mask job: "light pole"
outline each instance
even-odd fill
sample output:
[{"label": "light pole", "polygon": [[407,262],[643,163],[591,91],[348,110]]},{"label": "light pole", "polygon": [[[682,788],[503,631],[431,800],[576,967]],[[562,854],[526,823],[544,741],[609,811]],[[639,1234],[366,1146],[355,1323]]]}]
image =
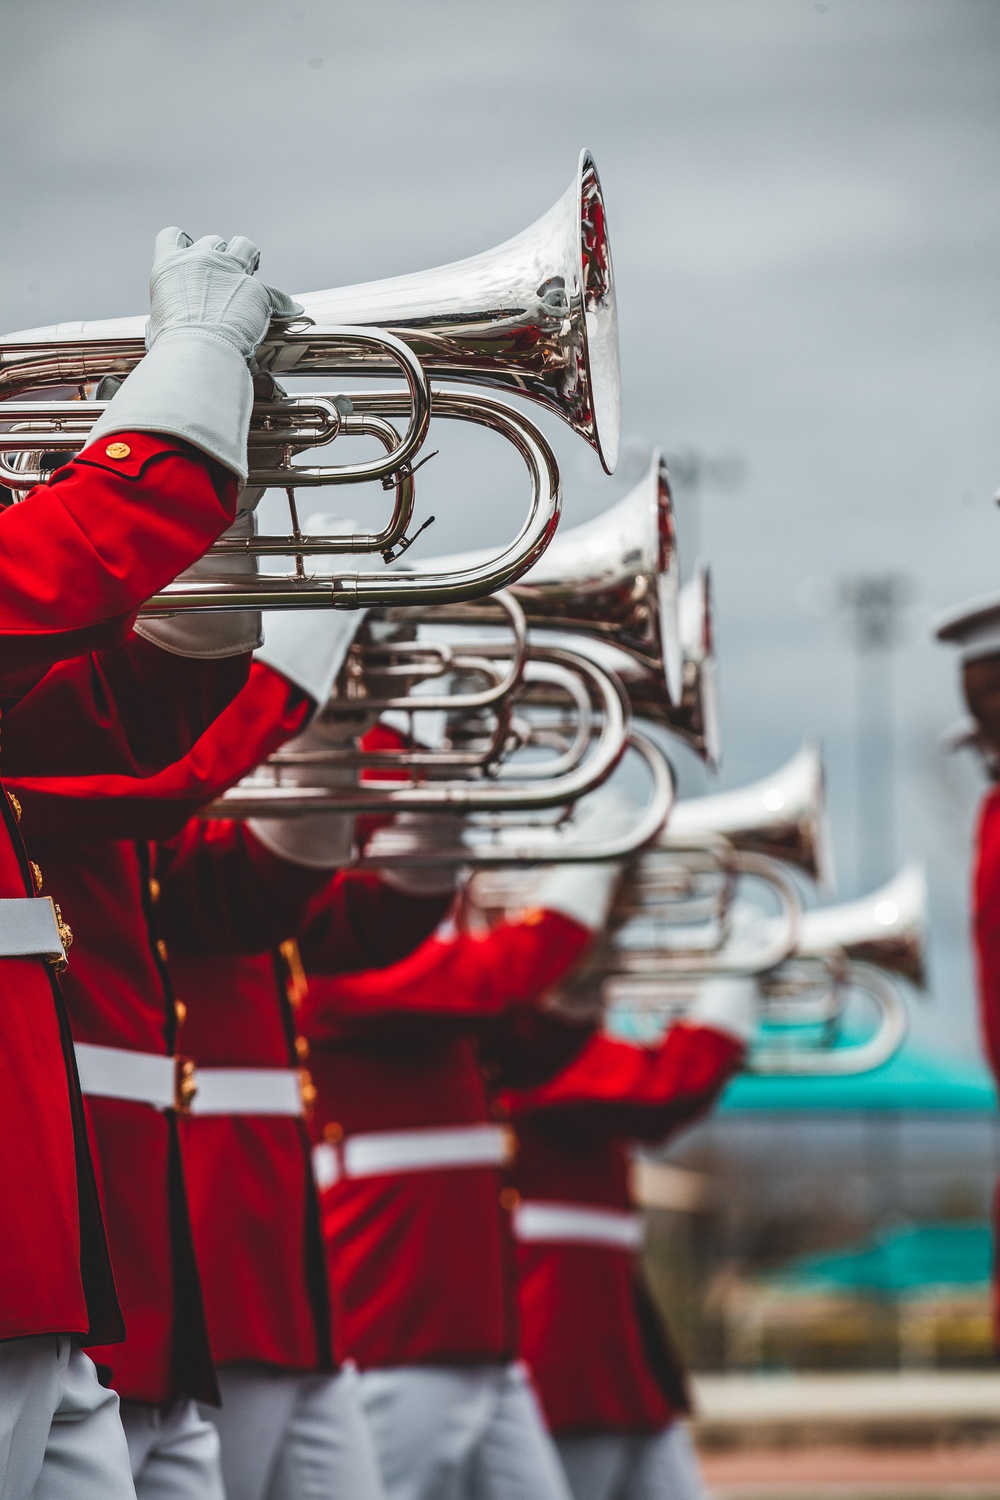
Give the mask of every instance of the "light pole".
[{"label": "light pole", "polygon": [[890,572],[878,574],[859,573],[840,580],[839,603],[850,612],[856,660],[856,765],[857,871],[859,891],[871,890],[891,874],[895,866],[894,648],[900,639],[902,611],[912,598],[912,583],[906,575]]}]

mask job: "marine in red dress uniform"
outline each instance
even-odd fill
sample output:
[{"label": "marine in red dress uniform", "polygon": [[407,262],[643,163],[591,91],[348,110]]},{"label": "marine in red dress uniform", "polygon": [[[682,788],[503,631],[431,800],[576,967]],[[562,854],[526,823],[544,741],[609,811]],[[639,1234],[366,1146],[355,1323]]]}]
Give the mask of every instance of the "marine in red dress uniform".
[{"label": "marine in red dress uniform", "polygon": [[539,1087],[504,1095],[520,1142],[512,1176],[521,1198],[513,1218],[518,1247],[522,1346],[565,1465],[575,1500],[645,1500],[668,1494],[682,1500],[703,1494],[686,1431],[675,1420],[687,1410],[684,1374],[644,1286],[637,1258],[643,1224],[629,1196],[630,1152],[635,1143],[659,1144],[707,1109],[744,1057],[744,1021],[752,991],[750,981],[716,981],[703,995],[703,1016],[672,1027],[657,1047],[642,1047],[603,1035],[595,1036],[560,1075]]},{"label": "marine in red dress uniform", "polygon": [[[376,1463],[358,1401],[354,1369],[338,1372],[305,1113],[312,1091],[307,1068],[308,1045],[295,1026],[306,983],[297,945],[284,935],[298,931],[308,952],[322,952],[325,967],[367,967],[398,958],[425,937],[441,915],[444,898],[411,897],[370,874],[330,872],[346,855],[342,817],[319,815],[286,830],[268,827],[269,840],[308,853],[309,865],[264,846],[255,831],[261,824],[193,823],[159,851],[160,912],[185,1013],[180,1045],[197,1062],[199,1087],[181,1135],[196,1252],[203,1283],[210,1338],[223,1396],[223,1409],[212,1417],[220,1429],[227,1500],[260,1500],[273,1494],[306,1499],[317,1487],[367,1500],[381,1495]],[[312,894],[319,893],[309,916],[303,910]]]},{"label": "marine in red dress uniform", "polygon": [[[265,665],[266,650],[241,691],[181,761],[142,781],[122,776],[36,779],[19,785],[33,830],[57,836],[51,855],[56,885],[86,934],[97,933],[98,943],[82,942],[72,976],[70,1009],[101,1172],[101,1187],[128,1328],[126,1343],[101,1352],[123,1397],[130,1439],[157,1423],[169,1428],[169,1453],[154,1445],[156,1483],[168,1483],[167,1464],[191,1471],[193,1446],[206,1436],[189,1421],[184,1444],[176,1441],[176,1413],[216,1395],[212,1358],[323,1373],[331,1368],[325,1277],[297,1071],[288,1067],[290,1034],[270,954],[252,955],[301,923],[306,900],[330,879],[329,870],[278,859],[244,824],[186,819],[191,809],[212,798],[298,730],[316,707],[311,695]],[[226,1494],[299,1492],[294,1474],[273,1475],[261,1458],[259,1420],[236,1454],[243,1475],[226,1472]],[[348,1392],[339,1391],[341,1478],[359,1497],[379,1493],[374,1461],[355,1400],[358,1439],[350,1452],[343,1411]],[[180,1057],[180,1048],[206,1064],[191,1102],[193,1117],[178,1121],[171,1090],[156,1099],[157,1078]],[[319,1472],[316,1431],[336,1411],[317,1408],[318,1378],[288,1419],[313,1436],[307,1464],[314,1480]],[[374,920],[369,947],[334,941],[355,962],[375,961]],[[278,1424],[285,1392],[271,1385],[263,1421]],[[168,957],[174,938],[184,1000],[175,1005]],[[226,1372],[229,1423],[245,1394]],[[190,1219],[181,1160],[180,1123],[192,1200]],[[207,1274],[208,1333],[197,1271]],[[136,1479],[141,1494],[151,1465],[148,1451]],[[188,1016],[184,1039],[178,1042],[178,1021]],[[384,900],[379,915],[397,915]],[[328,912],[320,926],[331,940]],[[152,1066],[153,1092],[143,1091]],[[329,636],[345,633],[331,620]],[[141,834],[160,837],[155,849]]]},{"label": "marine in red dress uniform", "polygon": [[496,1111],[478,1052],[488,1033],[513,1017],[533,1014],[543,993],[575,966],[604,918],[616,871],[578,866],[556,869],[537,893],[537,908],[479,937],[447,926],[398,965],[330,980],[317,976],[307,943],[301,945],[310,986],[298,1020],[310,1043],[310,1065],[317,1094],[312,1122],[336,1321],[344,1349],[361,1367],[363,1396],[389,1500],[449,1493],[519,1500],[566,1495],[562,1475],[517,1355],[516,1280],[506,1176],[513,1144],[510,1126]]},{"label": "marine in red dress uniform", "polygon": [[[120,684],[147,652],[128,645],[100,659],[84,659],[44,675],[62,660],[123,642],[141,602],[197,558],[234,518],[238,479],[245,471],[246,424],[249,416],[248,345],[256,345],[273,311],[283,303],[249,279],[257,252],[247,241],[193,248],[177,230],[158,240],[151,351],[97,425],[83,453],[0,517],[0,632],[5,638],[0,689],[13,736],[29,758],[60,771],[146,772],[159,761],[132,731],[149,720],[126,707]],[[30,1492],[70,1464],[79,1495],[127,1495],[132,1493],[115,1396],[102,1391],[77,1347],[122,1336],[83,1122],[83,1112],[61,996],[31,932],[37,926],[27,908],[37,898],[37,880],[17,830],[17,805],[0,796],[0,921],[4,929],[0,1118],[7,1148],[1,1166],[11,1232],[0,1237],[0,1276],[6,1289],[0,1314],[0,1381],[4,1388],[3,1481],[13,1494]],[[225,284],[224,300],[240,325],[234,337],[210,291]],[[206,291],[196,314],[177,293],[180,282]],[[30,729],[35,704],[58,704],[59,722],[53,725],[43,705],[37,722],[48,738]],[[23,730],[14,737],[18,702],[24,702]]]},{"label": "marine in red dress uniform", "polygon": [[[980,1027],[983,1047],[995,1078],[1000,1084],[1000,788],[993,786],[984,797],[977,824],[972,887],[973,936],[976,964]],[[961,652],[963,693],[974,722],[974,737],[992,780],[996,780],[1000,743],[1000,597],[992,600],[980,600],[951,612],[938,626],[937,638],[958,646]],[[994,1274],[994,1341],[1000,1349],[1000,1279]],[[998,1183],[993,1204],[994,1240],[1000,1239],[1000,1187]]]}]

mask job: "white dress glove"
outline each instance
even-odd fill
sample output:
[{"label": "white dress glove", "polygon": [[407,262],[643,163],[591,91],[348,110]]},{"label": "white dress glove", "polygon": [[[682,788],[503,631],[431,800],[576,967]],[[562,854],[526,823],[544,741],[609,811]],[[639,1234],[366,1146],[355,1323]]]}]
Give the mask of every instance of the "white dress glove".
[{"label": "white dress glove", "polygon": [[[179,614],[162,618],[141,619],[134,627],[135,633],[172,654],[192,658],[215,659],[238,655],[255,650],[262,642],[260,611],[219,611],[213,612]],[[251,554],[234,552],[225,554],[206,554],[180,575],[177,582],[219,577],[246,581],[257,576],[257,558]],[[256,533],[256,518],[251,512],[243,512],[223,535],[223,539],[250,540]]]},{"label": "white dress glove", "polygon": [[[607,919],[621,868],[620,862],[605,861],[579,864],[555,865],[539,882],[533,896],[533,904],[547,910],[558,911],[594,931],[601,929]],[[590,843],[615,836],[634,822],[637,810],[631,800],[615,788],[605,787],[577,804],[572,821],[573,842]]]},{"label": "white dress glove", "polygon": [[[326,704],[355,636],[363,621],[365,611],[312,610],[265,611],[263,617],[263,644],[257,652],[257,659],[311,696],[318,707]],[[354,722],[351,727],[352,737],[364,732]],[[375,715],[369,717],[365,727],[370,727]]]},{"label": "white dress glove", "polygon": [[252,278],[260,257],[256,246],[242,235],[228,242],[208,235],[195,243],[179,228],[167,228],[156,237],[150,285],[151,314],[147,328],[147,355],[126,380],[90,433],[89,443],[122,430],[157,432],[182,438],[217,459],[244,481],[247,475],[247,436],[253,396],[249,363],[274,317],[290,319],[303,311],[292,299]]},{"label": "white dress glove", "polygon": [[[396,816],[390,825],[377,831],[367,846],[366,856],[388,853],[395,855],[439,849],[453,850],[460,845],[464,819],[452,813],[431,813],[405,812]],[[458,862],[446,865],[386,866],[379,869],[380,880],[386,885],[406,895],[423,896],[441,895],[453,890],[462,866]]]},{"label": "white dress glove", "polygon": [[[286,818],[256,818],[248,820],[247,826],[260,843],[277,856],[297,865],[319,869],[335,869],[347,862],[353,851],[354,814],[317,812]],[[353,742],[356,728],[335,720],[316,717],[300,735],[286,743],[285,750],[321,753],[343,748]],[[282,768],[282,779],[287,784],[302,786],[320,786],[347,791],[357,786],[357,772],[355,766],[306,764]]]},{"label": "white dress glove", "polygon": [[726,1034],[745,1045],[749,1043],[756,1023],[758,994],[756,980],[743,976],[718,976],[701,982],[695,1003],[686,1018],[690,1024],[710,1028]]},{"label": "white dress glove", "polygon": [[[326,704],[353,640],[367,614],[367,610],[345,611],[325,610],[266,611],[264,617],[264,643],[258,654],[258,659],[309,694],[320,707]],[[306,519],[304,530],[309,535],[327,536],[352,535],[360,529],[354,520],[325,514],[313,514]],[[347,554],[331,560],[346,572],[371,567],[371,558]],[[355,721],[351,734],[358,736],[365,731]]]}]

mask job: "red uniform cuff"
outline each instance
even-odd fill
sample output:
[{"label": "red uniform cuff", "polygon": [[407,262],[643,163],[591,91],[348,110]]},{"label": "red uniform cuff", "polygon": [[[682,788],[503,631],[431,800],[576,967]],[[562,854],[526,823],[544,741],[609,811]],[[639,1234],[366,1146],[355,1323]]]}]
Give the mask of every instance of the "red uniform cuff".
[{"label": "red uniform cuff", "polygon": [[208,466],[214,463],[206,455],[180,439],[158,434],[138,432],[123,432],[97,441],[85,447],[76,457],[77,461],[129,479],[140,479],[148,465],[154,460],[168,454],[177,455],[200,462]]}]

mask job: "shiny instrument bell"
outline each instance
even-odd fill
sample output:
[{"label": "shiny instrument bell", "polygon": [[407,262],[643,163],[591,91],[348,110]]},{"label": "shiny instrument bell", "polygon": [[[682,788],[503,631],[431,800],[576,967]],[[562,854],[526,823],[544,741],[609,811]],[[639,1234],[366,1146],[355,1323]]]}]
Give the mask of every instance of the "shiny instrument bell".
[{"label": "shiny instrument bell", "polygon": [[668,827],[661,838],[659,846],[669,849],[701,842],[705,838],[724,837],[735,849],[760,853],[802,870],[828,891],[834,886],[833,863],[821,752],[816,744],[806,744],[793,758],[769,777],[728,791],[678,801]]},{"label": "shiny instrument bell", "polygon": [[679,710],[670,715],[670,727],[713,769],[717,769],[721,759],[721,733],[718,702],[717,665],[714,636],[714,619],[711,578],[707,565],[699,564],[694,576],[681,590],[679,598],[680,631],[684,660],[683,686]]},{"label": "shiny instrument bell", "polygon": [[643,479],[619,502],[589,521],[570,528],[562,527],[542,557],[512,588],[531,627],[578,631],[606,640],[652,669],[665,682],[668,701],[681,703],[683,665],[679,613],[679,570],[675,522],[668,472],[662,454],[657,450]]},{"label": "shiny instrument bell", "polygon": [[[588,522],[572,527],[561,526],[540,559],[510,587],[533,631],[572,632],[573,650],[625,679],[636,679],[655,710],[644,716],[663,719],[665,709],[681,703],[683,660],[678,601],[679,591],[676,531],[668,473],[661,454],[656,452],[643,478],[624,498]],[[420,560],[419,568],[477,567],[489,554],[481,550]],[[626,683],[637,713],[640,709],[630,680]],[[490,623],[485,613],[479,623]]]},{"label": "shiny instrument bell", "polygon": [[[675,734],[714,770],[719,764],[721,751],[710,573],[706,566],[700,564],[694,577],[677,594],[677,611],[668,611],[661,597],[660,620],[672,622],[660,628],[675,631],[681,664],[680,687],[675,696],[668,691],[667,676],[660,663],[634,649],[623,649],[614,632],[580,621],[579,626],[592,632],[577,648],[619,678],[626,691],[635,717],[658,724]],[[572,537],[572,533],[562,532],[561,538]]]},{"label": "shiny instrument bell", "polygon": [[[796,951],[791,960],[768,977],[764,987],[770,1020],[779,1024],[767,1043],[753,1053],[753,1071],[777,1074],[837,1076],[867,1071],[886,1062],[904,1041],[908,1025],[907,1009],[898,988],[888,976],[903,976],[919,987],[925,983],[925,960],[928,914],[926,877],[921,865],[909,864],[884,886],[857,900],[807,912],[802,919]],[[863,1040],[832,1047],[845,998],[852,990],[866,994],[877,1015],[876,1029]],[[818,1028],[819,1046],[794,1046],[797,1025]],[[784,1034],[794,1045],[783,1047],[781,1025],[791,1029]]]},{"label": "shiny instrument bell", "polygon": [[926,875],[922,864],[907,864],[890,882],[860,899],[806,912],[801,922],[797,954],[800,958],[831,959],[841,955],[850,961],[870,964],[884,971],[900,975],[922,988],[926,981],[926,945],[928,921],[928,897]]},{"label": "shiny instrument bell", "polygon": [[[296,296],[316,325],[374,325],[400,338],[413,349],[431,378],[477,383],[532,398],[559,415],[595,448],[609,474],[617,463],[620,435],[620,374],[614,278],[603,197],[594,158],[584,149],[574,181],[548,212],[518,235],[489,251],[424,272]],[[354,372],[357,363],[331,364],[314,332],[281,344],[274,369],[305,374]]]}]

